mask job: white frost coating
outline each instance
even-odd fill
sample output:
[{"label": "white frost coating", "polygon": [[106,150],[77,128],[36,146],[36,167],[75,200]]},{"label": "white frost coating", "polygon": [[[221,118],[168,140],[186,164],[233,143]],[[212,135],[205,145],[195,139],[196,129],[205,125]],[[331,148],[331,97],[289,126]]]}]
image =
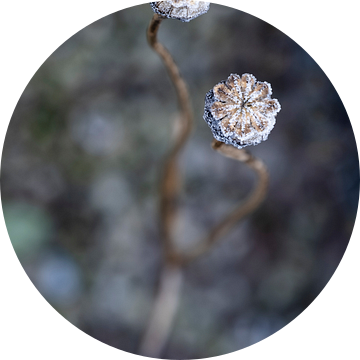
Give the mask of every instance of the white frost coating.
[{"label": "white frost coating", "polygon": [[165,17],[169,18],[178,19],[184,22],[188,22],[193,19],[207,12],[210,6],[210,2],[197,1],[187,0],[174,0],[170,1],[165,1],[151,2],[150,4],[154,12]]},{"label": "white frost coating", "polygon": [[226,81],[220,82],[207,94],[206,98],[204,118],[211,128],[214,136],[218,140],[230,144],[240,148],[250,145],[255,145],[267,139],[270,132],[273,128],[275,124],[275,116],[280,111],[281,107],[277,99],[271,99],[272,90],[270,84],[266,82],[259,82],[252,74],[243,74],[241,77],[236,74],[231,74]]}]

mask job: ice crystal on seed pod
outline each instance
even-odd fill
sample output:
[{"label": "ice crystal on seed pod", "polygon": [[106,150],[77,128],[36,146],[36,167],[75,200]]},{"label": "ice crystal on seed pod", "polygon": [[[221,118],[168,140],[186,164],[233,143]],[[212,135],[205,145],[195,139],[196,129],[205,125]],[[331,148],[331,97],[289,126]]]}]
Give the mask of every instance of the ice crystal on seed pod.
[{"label": "ice crystal on seed pod", "polygon": [[206,94],[205,103],[204,119],[208,124],[212,131],[213,135],[217,140],[234,146],[240,149],[246,146],[252,145],[256,145],[267,139],[269,134],[275,125],[275,117],[281,108],[280,104],[277,99],[271,99],[272,90],[270,83],[257,81],[253,75],[244,73],[241,77],[236,74],[231,74],[226,81],[222,81],[216,85]]},{"label": "ice crystal on seed pod", "polygon": [[150,4],[154,12],[165,17],[170,18],[176,19],[180,20],[184,22],[188,22],[193,19],[207,12],[210,6],[210,2],[197,1],[187,0],[173,0],[171,1],[165,1],[151,2]]}]

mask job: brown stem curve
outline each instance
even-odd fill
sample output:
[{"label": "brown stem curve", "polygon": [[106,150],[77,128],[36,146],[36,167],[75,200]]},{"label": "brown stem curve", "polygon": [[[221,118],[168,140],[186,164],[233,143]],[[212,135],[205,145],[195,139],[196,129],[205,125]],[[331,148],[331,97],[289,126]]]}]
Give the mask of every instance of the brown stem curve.
[{"label": "brown stem curve", "polygon": [[180,127],[175,135],[175,140],[168,154],[164,164],[160,186],[160,215],[162,232],[162,236],[164,243],[165,255],[168,262],[174,262],[176,252],[172,238],[172,230],[176,215],[178,204],[178,200],[180,189],[180,176],[177,163],[179,154],[186,142],[192,130],[193,116],[189,95],[185,81],[182,78],[178,68],[172,57],[168,51],[162,44],[158,42],[157,35],[161,23],[164,18],[157,14],[154,14],[147,31],[147,38],[150,45],[161,58],[164,64],[176,91],[181,115],[181,120]]},{"label": "brown stem curve", "polygon": [[182,280],[183,266],[206,252],[240,220],[258,207],[265,197],[268,184],[268,173],[263,162],[242,149],[238,149],[215,140],[212,144],[212,148],[223,155],[244,163],[255,171],[258,177],[257,186],[245,202],[235,209],[216,226],[210,232],[191,252],[184,254],[177,252],[172,236],[173,225],[176,218],[180,188],[180,175],[178,169],[178,157],[192,130],[193,115],[187,86],[181,76],[179,70],[169,52],[157,39],[157,34],[161,23],[164,18],[155,13],[147,30],[147,38],[150,45],[162,59],[176,91],[181,114],[181,122],[172,147],[169,152],[165,161],[160,186],[160,216],[162,236],[165,259],[157,295],[151,312],[150,319],[140,346],[140,354],[155,357],[159,356],[167,340],[178,305]]},{"label": "brown stem curve", "polygon": [[249,152],[243,149],[238,149],[230,145],[225,144],[215,139],[212,144],[212,148],[225,156],[244,163],[253,170],[254,170],[258,177],[258,181],[256,187],[246,200],[239,206],[229,213],[220,223],[216,225],[202,241],[190,253],[182,255],[182,262],[187,263],[195,259],[205,253],[238,222],[247,215],[256,209],[264,199],[267,191],[269,180],[268,172],[264,163],[259,159],[250,154]]}]

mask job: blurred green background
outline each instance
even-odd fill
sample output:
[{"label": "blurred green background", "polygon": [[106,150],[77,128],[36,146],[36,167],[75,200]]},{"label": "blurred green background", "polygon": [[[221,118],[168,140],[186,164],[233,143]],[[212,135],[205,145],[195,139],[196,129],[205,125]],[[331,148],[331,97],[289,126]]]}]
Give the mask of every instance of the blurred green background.
[{"label": "blurred green background", "polygon": [[[176,95],[160,60],[147,44],[145,32],[153,13],[148,4],[118,12],[99,20],[74,35],[48,58],[33,77],[18,103],[8,129],[2,157],[1,186],[4,215],[11,240],[21,263],[32,282],[53,307],[74,325],[100,341],[123,350],[136,353],[149,315],[161,267],[161,253],[158,225],[158,179],[163,159],[171,143],[172,122],[178,117]],[[164,358],[199,358],[225,354],[253,344],[276,332],[300,314],[318,295],[332,276],[343,255],[351,235],[357,210],[359,191],[359,166],[355,140],[348,117],[338,95],[327,77],[307,53],[279,30],[252,16],[233,9],[212,4],[208,13],[188,23],[167,19],[160,27],[159,38],[171,52],[188,84],[195,115],[195,130],[181,158],[184,183],[179,220],[176,231],[179,247],[187,249],[225,214],[250,192],[256,177],[243,165],[221,156],[210,148],[212,133],[202,118],[205,93],[231,73],[252,73],[260,81],[269,81],[282,106],[274,129],[266,142],[248,149],[266,163],[271,175],[269,193],[263,205],[251,216],[234,228],[213,251],[186,268],[180,308],[164,354]]]}]

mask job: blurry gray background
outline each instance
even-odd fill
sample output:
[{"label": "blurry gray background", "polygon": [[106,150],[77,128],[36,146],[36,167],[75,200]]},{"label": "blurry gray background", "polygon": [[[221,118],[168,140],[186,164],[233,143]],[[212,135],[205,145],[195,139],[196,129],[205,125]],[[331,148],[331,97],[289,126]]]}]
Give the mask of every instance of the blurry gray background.
[{"label": "blurry gray background", "polygon": [[[146,42],[146,28],[153,14],[149,3],[112,14],[86,27],[63,44],[46,60],[24,91],[10,123],[3,152],[1,175],[2,201],[7,228],[20,261],[34,285],[56,310],[77,327],[100,341],[123,350],[136,353],[149,315],[161,267],[161,252],[158,227],[158,178],[164,156],[171,143],[171,126],[177,115],[176,96],[162,63]],[[176,230],[179,247],[186,249],[250,192],[256,178],[248,168],[214,152],[210,147],[213,135],[202,118],[205,94],[218,82],[227,78],[230,73],[253,73],[258,80],[271,82],[274,96],[282,105],[275,127],[267,141],[248,150],[264,160],[270,171],[271,180],[267,199],[257,211],[237,226],[208,254],[186,268],[180,307],[164,356],[168,358],[199,358],[220,355],[254,344],[282,328],[303,311],[317,296],[332,276],[344,253],[354,225],[359,193],[359,168],[355,141],[348,117],[337,93],[323,72],[306,52],[280,31],[256,18],[236,10],[212,4],[208,13],[186,24],[176,20],[165,20],[160,28],[159,38],[171,52],[189,86],[195,117],[195,130],[181,158],[184,184],[179,222]]]}]

